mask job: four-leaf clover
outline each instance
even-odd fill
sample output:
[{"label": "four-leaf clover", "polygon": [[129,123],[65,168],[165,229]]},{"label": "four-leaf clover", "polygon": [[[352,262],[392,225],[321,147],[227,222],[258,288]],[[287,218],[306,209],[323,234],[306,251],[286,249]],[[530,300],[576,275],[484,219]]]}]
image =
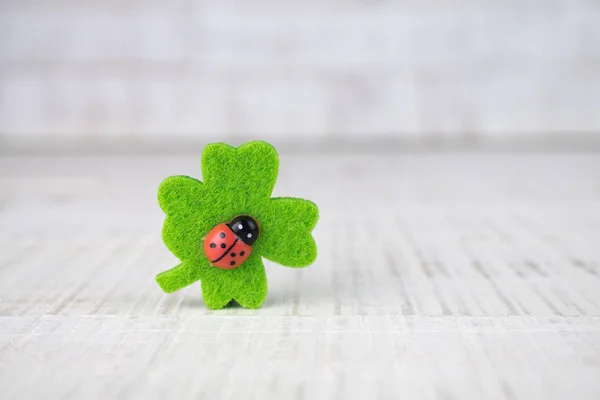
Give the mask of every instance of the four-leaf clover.
[{"label": "four-leaf clover", "polygon": [[[260,141],[253,141],[236,148],[223,143],[209,144],[204,150],[202,156],[202,174],[204,182],[185,176],[173,176],[164,180],[159,187],[158,198],[160,206],[166,215],[163,228],[163,240],[167,248],[182,262],[177,266],[156,276],[156,281],[165,292],[171,293],[200,280],[204,300],[210,309],[221,309],[233,300],[247,308],[259,308],[267,295],[267,281],[262,257],[282,265],[292,267],[304,267],[314,262],[317,254],[316,245],[311,233],[318,219],[318,208],[313,202],[303,199],[286,197],[270,198],[278,173],[279,159],[276,151],[270,144]],[[250,257],[238,268],[226,270],[211,266],[203,250],[203,239],[210,230],[218,224],[229,221],[237,215],[251,215],[260,225],[260,236],[254,244]]]}]

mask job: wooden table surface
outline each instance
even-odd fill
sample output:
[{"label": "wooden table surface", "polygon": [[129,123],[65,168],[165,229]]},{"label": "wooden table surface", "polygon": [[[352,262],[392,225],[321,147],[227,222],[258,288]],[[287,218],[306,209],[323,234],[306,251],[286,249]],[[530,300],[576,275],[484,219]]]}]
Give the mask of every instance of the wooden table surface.
[{"label": "wooden table surface", "polygon": [[322,217],[314,232],[320,251],[317,263],[300,271],[266,262],[270,293],[260,310],[233,308],[212,312],[204,306],[198,283],[169,296],[155,285],[154,275],[178,263],[160,241],[163,215],[156,202],[156,189],[164,177],[181,173],[200,177],[198,156],[0,157],[0,398],[5,399],[365,399],[600,399],[600,154],[480,154],[308,155],[282,155],[280,177],[274,195],[301,196],[319,203]]}]

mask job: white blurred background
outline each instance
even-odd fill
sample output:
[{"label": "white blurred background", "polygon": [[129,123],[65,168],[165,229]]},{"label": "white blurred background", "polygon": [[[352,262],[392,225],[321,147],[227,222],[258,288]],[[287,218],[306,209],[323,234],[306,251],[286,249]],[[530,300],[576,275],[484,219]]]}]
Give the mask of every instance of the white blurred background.
[{"label": "white blurred background", "polygon": [[0,147],[5,150],[38,149],[184,148],[191,143],[219,140],[238,142],[255,138],[271,140],[277,145],[338,146],[351,145],[455,145],[581,143],[587,146],[600,143],[600,2],[589,0],[555,1],[498,0],[485,2],[469,0],[420,1],[262,0],[249,1],[135,0],[2,0],[0,7]]}]

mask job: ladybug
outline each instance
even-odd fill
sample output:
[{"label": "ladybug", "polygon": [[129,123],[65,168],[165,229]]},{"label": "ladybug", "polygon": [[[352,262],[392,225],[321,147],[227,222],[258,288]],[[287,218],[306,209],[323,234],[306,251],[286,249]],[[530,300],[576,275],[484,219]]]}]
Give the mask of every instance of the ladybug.
[{"label": "ladybug", "polygon": [[204,251],[212,266],[224,269],[233,269],[238,267],[246,261],[252,252],[252,247],[259,235],[259,226],[255,219],[248,215],[241,215],[234,218],[229,223],[222,223],[214,227],[207,235],[204,241]]}]

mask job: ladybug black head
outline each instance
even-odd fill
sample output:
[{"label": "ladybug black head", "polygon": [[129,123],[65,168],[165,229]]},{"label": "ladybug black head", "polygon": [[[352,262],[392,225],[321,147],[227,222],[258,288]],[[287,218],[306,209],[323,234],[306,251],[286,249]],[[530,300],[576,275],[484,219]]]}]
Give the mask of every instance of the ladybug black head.
[{"label": "ladybug black head", "polygon": [[256,241],[259,235],[259,228],[257,222],[251,217],[247,215],[241,215],[233,219],[228,225],[237,236],[246,244],[251,245]]}]

